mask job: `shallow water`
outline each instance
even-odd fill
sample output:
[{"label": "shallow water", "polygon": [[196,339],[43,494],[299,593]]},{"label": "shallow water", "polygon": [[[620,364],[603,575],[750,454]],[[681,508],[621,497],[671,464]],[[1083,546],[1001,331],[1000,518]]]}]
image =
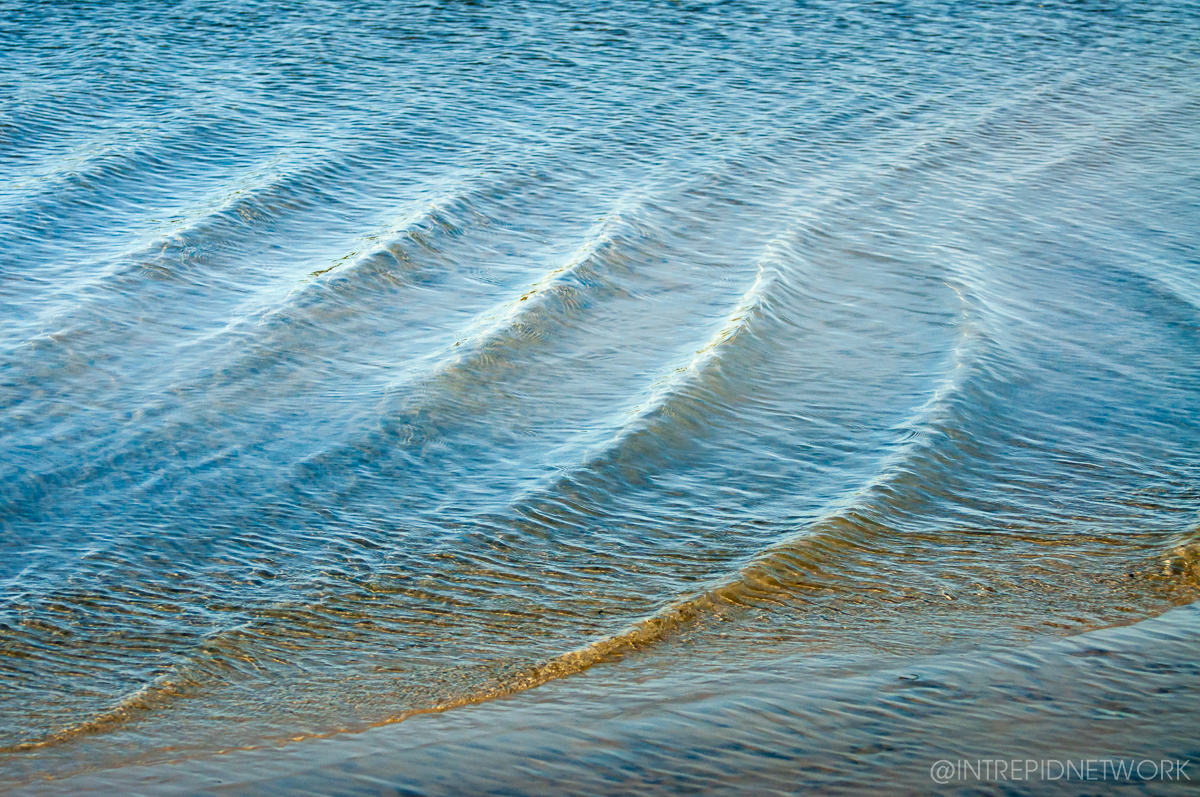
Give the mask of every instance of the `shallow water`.
[{"label": "shallow water", "polygon": [[1200,9],[1193,5],[1007,4],[538,5],[333,3],[295,8],[216,4],[6,5],[0,20],[0,308],[0,579],[0,740],[7,784],[352,731],[542,686],[591,668],[643,668],[683,681],[712,667],[801,673],[809,657],[838,656],[864,672],[884,659],[1019,648],[1035,638],[1140,621],[1193,598],[1200,583],[1200,246]]},{"label": "shallow water", "polygon": [[1195,603],[1128,627],[1110,628],[1006,650],[897,656],[802,652],[743,667],[712,659],[691,669],[662,665],[670,643],[620,667],[597,667],[539,688],[445,713],[417,716],[405,722],[286,747],[234,752],[169,764],[126,767],[27,786],[20,794],[225,795],[404,795],[711,794],[1148,794],[1194,794],[1200,750],[1194,727],[1200,700],[1200,669],[1195,660],[1200,614]]}]

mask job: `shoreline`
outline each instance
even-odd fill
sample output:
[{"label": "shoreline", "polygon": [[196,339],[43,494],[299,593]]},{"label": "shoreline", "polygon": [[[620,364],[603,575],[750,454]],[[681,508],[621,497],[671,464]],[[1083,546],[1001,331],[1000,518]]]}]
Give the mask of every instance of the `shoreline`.
[{"label": "shoreline", "polygon": [[[1200,743],[1193,733],[1200,716],[1200,667],[1194,663],[1195,644],[1200,641],[1200,604],[1193,603],[1137,623],[1065,637],[1042,637],[1027,647],[919,657],[852,674],[853,659],[831,655],[781,658],[775,672],[729,670],[697,677],[695,672],[649,673],[637,662],[597,670],[494,701],[368,730],[280,747],[228,753],[171,764],[127,767],[21,786],[14,795],[91,794],[438,794],[675,793],[705,784],[704,793],[777,793],[782,789],[819,789],[822,793],[921,792],[935,787],[976,792],[1019,785],[1021,791],[1096,789],[1098,780],[1113,780],[1117,769],[1088,779],[1041,777],[1011,777],[1013,771],[979,770],[979,761],[1200,761]],[[1150,781],[1133,777],[1142,793],[1175,793],[1191,782],[1170,771]],[[969,763],[944,786],[931,781],[930,766],[942,760]]]}]

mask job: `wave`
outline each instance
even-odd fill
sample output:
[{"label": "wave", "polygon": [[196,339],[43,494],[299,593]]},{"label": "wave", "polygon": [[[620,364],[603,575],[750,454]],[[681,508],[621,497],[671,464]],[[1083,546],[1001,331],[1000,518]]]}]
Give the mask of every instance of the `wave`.
[{"label": "wave", "polygon": [[[256,370],[262,367],[262,349],[270,350],[272,332],[317,323],[323,315],[336,313],[339,306],[353,307],[364,296],[377,297],[381,291],[429,288],[444,276],[433,256],[447,241],[465,234],[470,227],[486,227],[494,220],[478,199],[497,195],[497,184],[473,184],[434,197],[383,230],[362,239],[362,244],[330,266],[314,272],[288,292],[284,300],[248,311],[215,334],[243,331],[250,339],[239,339],[239,347],[249,346],[254,352],[221,369],[226,381],[236,381],[243,361]],[[383,389],[385,398],[402,384],[417,382],[432,390],[479,363],[495,360],[502,348],[523,336],[535,336],[554,320],[562,321],[585,302],[585,293],[600,289],[619,290],[610,278],[603,276],[601,264],[615,265],[621,249],[635,239],[649,238],[649,233],[617,211],[592,227],[579,247],[563,264],[546,273],[519,295],[478,313],[451,343],[421,358],[433,364],[386,384]],[[504,189],[514,191],[520,187],[506,182]],[[213,335],[203,339],[211,344]]]},{"label": "wave", "polygon": [[[755,281],[741,297],[724,321],[687,363],[662,380],[644,404],[623,427],[616,439],[623,440],[645,429],[654,417],[660,416],[681,399],[688,385],[695,386],[718,359],[721,349],[747,333],[751,320],[762,312],[770,286],[776,278],[776,271],[761,266]],[[23,752],[65,743],[79,737],[108,731],[139,716],[198,692],[212,677],[197,659],[188,664],[173,665],[170,671],[118,701],[114,706],[82,722],[60,729],[41,738],[0,748],[1,753]],[[533,311],[532,307],[549,305],[561,300],[558,289],[587,269],[601,252],[608,251],[622,236],[613,231],[625,227],[620,215],[615,213],[597,225],[579,249],[558,268],[548,273],[522,296],[498,308],[492,323],[482,325],[475,335],[464,338],[462,346],[474,350],[463,353],[464,360],[480,357],[489,343],[513,330],[513,319]],[[565,673],[564,668],[603,654],[609,649],[602,644],[596,654],[573,653],[558,659],[535,673],[521,675],[516,683],[471,697],[471,702],[530,687]],[[417,713],[445,708],[445,703],[433,708],[419,709]],[[220,665],[220,656],[209,663]],[[215,636],[226,637],[227,631]]]},{"label": "wave", "polygon": [[669,428],[676,440],[697,438],[710,413],[727,412],[737,390],[724,384],[719,370],[722,363],[745,338],[754,337],[754,323],[769,313],[772,290],[781,277],[777,267],[764,262],[759,264],[755,279],[704,343],[694,350],[688,359],[656,380],[634,406],[616,418],[607,438],[598,442],[579,464],[560,474],[552,482],[529,489],[509,505],[526,521],[543,513],[537,506],[537,496],[578,489],[582,478],[595,478],[619,468],[622,462],[637,461],[640,468],[649,468],[662,457],[679,457],[678,445],[664,445],[663,436]]},{"label": "wave", "polygon": [[[617,427],[602,449],[555,483],[538,488],[537,493],[553,492],[580,473],[599,473],[628,457],[633,449],[651,456],[662,448],[654,438],[666,427],[699,427],[705,422],[695,414],[708,412],[721,404],[721,364],[743,340],[767,335],[769,330],[755,328],[772,317],[772,302],[779,297],[776,286],[785,281],[778,267],[774,241],[758,264],[756,277],[705,341],[683,363],[656,381]],[[498,348],[498,357],[512,354],[512,336],[520,336],[534,324],[529,316],[547,313],[555,317],[571,310],[581,280],[593,284],[597,267],[606,264],[640,228],[616,210],[592,229],[570,258],[535,282],[527,291],[477,318],[475,328],[446,350],[421,383],[434,386],[454,381],[456,372],[472,375],[479,366],[491,363],[491,350]],[[727,582],[695,597],[679,602],[611,637],[553,660],[544,667],[521,676],[515,683],[461,699],[472,702],[541,683],[577,667],[589,666],[627,648],[641,646],[724,601],[730,602],[760,580],[759,570],[796,559],[792,546],[783,543]],[[975,333],[969,333],[954,351],[954,366],[950,375],[917,411],[911,426],[932,423],[946,406],[948,394],[958,389]],[[102,727],[142,706],[144,699],[139,691],[132,703],[104,714]],[[419,437],[420,431],[402,427],[394,429],[388,444],[409,444]],[[889,489],[889,468],[903,470],[905,455],[895,454],[900,463],[891,466],[866,490],[885,491]],[[387,450],[381,440],[378,451],[356,444],[353,450],[370,463]],[[832,514],[814,527],[843,528],[853,509],[844,517]],[[168,696],[177,693],[174,682],[153,693]],[[817,536],[811,529],[796,544],[810,545]],[[302,467],[319,467],[319,460],[309,460]],[[518,510],[529,499],[513,501]],[[901,449],[906,452],[916,445],[910,442]],[[157,698],[146,702],[147,706],[158,705]],[[962,289],[954,288],[964,302]]]},{"label": "wave", "polygon": [[[453,233],[455,224],[445,222],[456,213],[484,224],[497,220],[469,207],[471,198],[502,198],[537,182],[527,168],[538,159],[569,150],[570,139],[514,153],[496,178],[486,178],[474,163],[482,150],[469,149],[427,175],[420,164],[408,164],[402,179],[390,181],[391,208],[371,214],[386,221],[347,245],[349,251],[332,262],[305,254],[290,257],[274,253],[273,243],[298,230],[308,234],[314,214],[326,214],[354,202],[346,188],[349,174],[366,180],[382,167],[372,160],[369,145],[359,143],[342,150],[321,150],[302,156],[278,153],[247,168],[222,175],[203,199],[192,198],[178,208],[160,211],[171,220],[154,222],[154,229],[119,251],[100,250],[86,260],[87,275],[63,274],[47,285],[57,300],[31,322],[42,328],[70,326],[73,318],[92,321],[86,314],[100,309],[106,319],[111,315],[111,298],[158,294],[159,303],[188,302],[188,316],[195,315],[196,303],[189,290],[201,289],[210,317],[190,318],[201,342],[283,311],[321,287],[346,288],[346,273],[384,271],[390,249],[392,272],[402,271],[405,232],[415,242],[431,243],[439,233]],[[321,249],[331,248],[331,243],[318,240]],[[438,216],[446,226],[438,230]],[[406,258],[411,271],[415,260]],[[232,315],[218,318],[221,310]]]},{"label": "wave", "polygon": [[[357,460],[368,461],[398,446],[422,442],[439,425],[430,419],[442,408],[449,412],[476,388],[483,388],[527,360],[530,346],[539,346],[569,330],[581,330],[581,318],[591,307],[610,306],[616,300],[637,300],[635,282],[645,278],[643,266],[664,249],[660,226],[642,218],[655,194],[651,186],[643,185],[628,192],[585,233],[571,255],[506,299],[477,313],[445,346],[423,357],[425,366],[414,368],[386,385],[380,409],[380,431],[309,458],[307,464],[335,460],[341,455],[352,451]],[[729,165],[724,162],[671,189],[671,195],[681,195],[710,180]],[[722,336],[735,334],[731,327],[704,346],[696,365],[701,364]],[[771,282],[761,270],[749,297]]]},{"label": "wave", "polygon": [[[965,371],[971,370],[968,339],[948,381],[938,387],[910,422],[910,439],[899,445],[874,480],[859,489],[850,501],[786,541],[769,548],[739,570],[700,593],[674,603],[612,635],[558,656],[496,687],[403,714],[400,718],[486,700],[537,686],[656,641],[694,619],[722,605],[770,601],[803,585],[836,551],[872,535],[889,532],[885,519],[897,515],[921,470],[941,467],[930,439],[945,439],[961,432],[954,420]],[[473,379],[518,353],[518,344],[539,338],[554,326],[568,323],[588,299],[588,290],[620,290],[619,284],[601,272],[647,233],[630,215],[618,211],[592,228],[569,258],[542,276],[525,291],[478,315],[453,343],[433,358],[433,365],[414,379],[436,391],[448,388],[464,378]],[[632,448],[656,451],[653,441],[659,423],[677,424],[694,412],[721,406],[719,377],[722,363],[730,349],[755,332],[756,323],[770,314],[773,291],[788,279],[775,266],[760,264],[755,279],[706,341],[683,363],[653,385],[640,403],[628,412],[599,453],[586,459],[582,471],[598,471],[622,458]],[[430,202],[425,213],[385,228],[327,269],[311,273],[304,286],[292,291],[286,301],[258,316],[266,325],[294,323],[293,310],[327,300],[327,293],[350,292],[378,277],[406,284],[402,269],[416,260],[411,253],[428,249],[434,237],[460,235],[463,227],[454,217],[471,209],[462,198],[449,195]],[[46,744],[105,729],[182,694],[188,680],[175,677],[153,682],[91,720],[47,737]],[[387,444],[410,442],[421,434],[405,411],[387,420]]]},{"label": "wave", "polygon": [[[820,573],[822,562],[836,561],[837,553],[872,536],[892,532],[884,519],[901,515],[926,480],[950,465],[938,445],[968,435],[966,429],[982,412],[976,405],[983,386],[970,387],[971,381],[986,378],[987,369],[981,362],[980,344],[986,338],[971,308],[965,308],[960,319],[961,334],[947,375],[901,427],[904,436],[881,465],[875,477],[817,521],[756,555],[750,562],[701,591],[669,605],[611,635],[569,651],[493,685],[446,700],[407,710],[374,725],[398,722],[408,718],[499,698],[562,678],[652,644],[722,606],[773,603],[806,586],[806,577]],[[616,459],[636,439],[651,432],[658,418],[672,424],[695,402],[704,403],[722,359],[739,340],[757,333],[754,326],[771,315],[775,287],[783,277],[777,269],[763,261],[753,284],[744,292],[715,331],[686,363],[665,376],[619,429],[603,454],[591,458],[580,470],[593,471]],[[951,286],[966,305],[968,301],[962,288]],[[304,739],[331,734],[310,734]]]},{"label": "wave", "polygon": [[[421,380],[435,390],[438,383],[444,386],[475,367],[494,358],[500,349],[511,353],[512,338],[528,333],[532,327],[561,319],[582,301],[582,294],[599,286],[613,287],[612,274],[604,276],[600,273],[626,256],[626,246],[650,234],[631,218],[632,205],[622,205],[595,224],[571,256],[544,275],[520,294],[477,317],[472,327],[464,331],[456,342],[444,349]],[[170,675],[161,676],[121,700],[116,705],[84,721],[56,731],[43,738],[0,749],[5,752],[15,752],[64,743],[74,738],[104,731],[187,694],[206,678],[186,665],[174,665]],[[451,213],[469,207],[461,195],[446,195],[428,204],[424,213],[410,217],[409,225],[395,230],[391,241],[379,240],[372,249],[341,265],[344,279],[362,278],[362,270],[376,269],[378,259],[404,257],[402,246],[427,246],[429,237],[446,231]],[[302,468],[315,466],[311,459]]]},{"label": "wave", "polygon": [[[535,322],[532,317],[547,314],[554,317],[571,311],[576,292],[604,281],[599,272],[622,256],[628,242],[646,233],[630,216],[630,206],[615,210],[595,225],[574,253],[557,267],[544,275],[526,291],[476,319],[476,327],[447,349],[430,378],[436,383],[454,379],[456,371],[468,373],[477,365],[487,361],[493,347],[511,353],[511,336],[524,334]],[[689,389],[699,389],[724,349],[748,333],[752,320],[763,313],[777,273],[773,267],[761,264],[757,276],[709,338],[696,350],[687,364],[679,367],[653,387],[645,401],[624,424],[614,439],[619,442],[646,432],[656,418],[668,418]],[[195,664],[174,665],[170,673],[135,691],[112,707],[83,722],[59,730],[43,738],[4,748],[10,752],[59,744],[84,735],[102,732],[179,698],[185,697],[208,680]]]},{"label": "wave", "polygon": [[[614,300],[631,298],[629,283],[647,253],[661,245],[653,231],[638,219],[641,202],[627,197],[592,226],[572,253],[555,266],[508,298],[478,313],[451,340],[422,358],[424,362],[382,386],[377,428],[298,461],[289,483],[311,483],[310,475],[363,468],[374,470],[397,455],[397,451],[427,443],[474,418],[477,402],[487,403],[496,380],[530,366],[531,348],[543,346],[568,329],[578,328],[588,307],[611,306]],[[344,505],[348,496],[335,490],[333,500]]]},{"label": "wave", "polygon": [[[348,255],[321,273],[307,273],[298,284],[295,275],[287,277],[282,301],[267,298],[282,291],[277,282],[258,289],[258,299],[240,296],[241,308],[234,317],[222,316],[216,325],[170,342],[171,369],[158,368],[144,350],[136,352],[149,373],[135,381],[140,392],[151,395],[164,375],[172,381],[159,385],[161,392],[222,389],[285,360],[294,345],[295,327],[320,325],[322,314],[337,313],[339,304],[353,303],[358,295],[376,296],[390,290],[419,287],[423,280],[435,278],[437,270],[427,257],[441,238],[461,236],[468,225],[488,222],[476,198],[497,192],[502,182],[455,185],[447,179],[452,187],[412,204],[396,220],[364,237]],[[314,170],[300,170],[235,198],[192,223],[186,230],[154,243],[151,251],[170,253],[137,260],[107,276],[107,290],[140,295],[145,286],[121,284],[140,281],[149,273],[165,279],[184,279],[188,273],[178,265],[195,244],[235,233],[245,225],[249,232],[254,224],[246,217],[275,212],[314,177]],[[82,321],[23,342],[31,374],[8,376],[13,385],[34,382],[49,390],[66,372],[56,364],[56,353],[96,344],[97,328]],[[70,478],[69,473],[28,474],[40,484],[37,495]],[[175,373],[189,346],[200,359],[195,368],[183,370],[183,380]],[[8,479],[2,492],[20,497],[25,491]],[[234,349],[232,357],[222,361],[219,343],[227,341]],[[154,449],[133,439],[131,446],[152,455]],[[332,160],[320,168],[331,175],[340,169]],[[129,461],[123,452],[109,452],[104,457]],[[9,395],[9,408],[20,402],[19,390]],[[208,275],[193,273],[192,279],[207,283]],[[140,437],[157,435],[161,429],[147,429]],[[115,334],[127,335],[122,326],[115,326]]]},{"label": "wave", "polygon": [[[40,266],[32,275],[42,281],[53,275],[52,288],[84,289],[130,275],[170,277],[179,270],[170,266],[172,258],[185,265],[198,252],[238,233],[237,225],[259,224],[293,208],[308,206],[329,198],[318,188],[321,179],[328,183],[348,158],[327,152],[304,155],[264,152],[255,156],[215,156],[203,150],[195,129],[178,131],[144,143],[110,144],[104,151],[84,158],[75,169],[46,177],[39,189],[21,194],[22,204],[8,211],[8,222],[16,225],[17,239],[24,243],[14,264],[29,263]],[[113,236],[114,214],[122,216],[125,235]],[[32,274],[28,270],[9,267],[4,275],[10,279]]]},{"label": "wave", "polygon": [[0,747],[0,754],[24,753],[64,744],[80,737],[105,732],[123,724],[141,714],[167,704],[178,698],[194,691],[197,682],[181,678],[173,672],[155,679],[122,699],[112,707],[81,722],[57,730],[43,737]]},{"label": "wave", "polygon": [[1113,274],[1122,288],[1127,286],[1133,289],[1132,293],[1147,299],[1152,298],[1157,304],[1145,308],[1144,312],[1151,318],[1159,317],[1167,307],[1168,317],[1179,319],[1175,326],[1182,331],[1195,328],[1195,319],[1200,310],[1200,286],[1160,269],[1148,270],[1140,268],[1129,261],[1106,262],[1100,267]]},{"label": "wave", "polygon": [[[435,261],[449,257],[444,244],[463,235],[474,225],[481,233],[512,215],[514,197],[532,186],[535,191],[554,190],[535,174],[514,174],[508,169],[489,179],[478,179],[440,194],[386,227],[366,237],[336,264],[309,274],[280,301],[250,304],[220,326],[173,342],[171,370],[153,369],[154,360],[145,356],[147,378],[134,380],[140,392],[153,399],[154,384],[168,377],[167,392],[225,389],[238,390],[247,376],[260,385],[265,370],[287,364],[294,355],[298,330],[328,331],[327,324],[362,316],[361,298],[395,303],[397,292],[427,289],[452,270]],[[619,275],[636,273],[644,255],[659,246],[655,232],[638,218],[655,188],[640,181],[592,227],[570,257],[513,296],[477,314],[450,343],[405,365],[403,377],[381,385],[381,430],[300,460],[300,470],[345,453],[387,450],[406,436],[402,428],[435,406],[438,399],[397,407],[393,394],[407,385],[445,399],[466,381],[483,379],[488,370],[513,362],[520,345],[547,338],[572,325],[586,307],[629,292]],[[156,450],[143,441],[166,433],[161,426],[138,433],[130,441],[128,428],[123,431],[120,451],[101,451],[102,460],[87,469],[71,464],[52,473],[14,473],[4,486],[9,510],[27,493],[20,485],[38,483],[30,495],[40,501],[58,486],[86,473],[119,473],[133,463],[126,452],[136,450],[138,460]],[[52,384],[61,370],[53,367],[53,352],[95,334],[82,324],[30,342],[31,367],[50,377],[36,380]],[[182,437],[203,438],[177,429],[190,421],[170,414],[172,403],[166,395],[152,409]],[[232,205],[208,225],[236,224],[235,219],[257,205],[261,198],[245,197],[242,204]],[[724,159],[699,176],[671,189],[680,192],[729,167]],[[197,343],[204,345],[194,368],[180,368],[180,356]],[[339,339],[326,333],[314,341],[316,348],[339,345]],[[213,345],[224,340],[233,356],[225,360]],[[105,469],[105,462],[126,462],[125,468]],[[199,224],[193,234],[208,235]]]},{"label": "wave", "polygon": [[[726,605],[740,606],[773,602],[806,585],[806,574],[819,573],[823,562],[835,561],[838,551],[889,530],[884,518],[902,513],[906,498],[926,476],[936,478],[942,455],[935,443],[963,433],[964,408],[963,391],[969,373],[976,369],[972,360],[979,339],[977,329],[968,326],[956,351],[953,370],[909,420],[910,433],[885,461],[878,474],[843,505],[791,537],[763,551],[738,570],[699,593],[673,603],[614,634],[565,653],[531,669],[512,680],[495,687],[432,706],[406,712],[388,721],[393,723],[420,714],[436,712],[498,698],[568,676],[656,642],[703,615]],[[763,294],[752,289],[729,320],[694,360],[696,367],[710,358],[721,340],[729,340],[745,329],[753,308],[761,307]]]},{"label": "wave", "polygon": [[[980,364],[980,345],[985,338],[979,325],[964,314],[963,331],[949,373],[904,425],[904,435],[872,479],[816,521],[754,556],[748,563],[699,592],[672,603],[610,635],[570,650],[491,686],[439,702],[406,710],[368,727],[392,724],[420,715],[440,712],[513,695],[622,657],[656,643],[706,615],[727,606],[743,607],[781,602],[796,591],[812,587],[821,576],[823,563],[837,560],[838,554],[872,537],[894,532],[886,519],[901,516],[927,480],[938,478],[949,454],[938,445],[963,436],[979,411],[971,406],[984,386],[969,386],[987,371]],[[747,291],[719,329],[669,383],[675,388],[660,390],[653,401],[615,439],[626,440],[663,408],[687,393],[685,385],[694,385],[719,358],[720,348],[748,333],[753,319],[764,312],[775,273],[763,267],[753,286]],[[303,739],[327,737],[342,731],[299,736]]]},{"label": "wave", "polygon": [[[519,191],[527,182],[519,180],[485,182],[468,178],[465,174],[456,179],[438,179],[435,190],[409,203],[389,221],[351,244],[348,251],[329,264],[308,272],[297,280],[292,278],[281,299],[259,303],[247,302],[235,317],[222,329],[223,333],[251,323],[256,329],[254,335],[269,334],[275,325],[292,325],[303,321],[303,314],[326,303],[348,302],[382,288],[416,288],[429,285],[441,277],[440,269],[425,259],[446,241],[463,236],[471,229],[485,227],[495,221],[482,199]],[[278,291],[263,290],[262,295],[278,295]]]},{"label": "wave", "polygon": [[[243,171],[233,178],[224,175],[221,185],[210,191],[208,199],[195,201],[171,230],[154,232],[141,241],[118,252],[102,252],[85,258],[83,274],[62,274],[49,284],[47,293],[56,294],[53,300],[44,299],[38,303],[47,308],[20,326],[25,327],[66,329],[66,339],[71,339],[71,329],[90,312],[98,311],[110,318],[112,296],[129,297],[145,294],[147,281],[176,283],[204,288],[208,296],[223,285],[239,291],[245,268],[216,267],[222,251],[238,244],[239,240],[258,236],[261,226],[317,205],[323,193],[313,187],[314,180],[334,178],[344,168],[345,160],[325,156],[314,162],[286,161],[276,156]],[[44,336],[12,339],[16,345],[25,345],[48,338]],[[79,335],[89,334],[85,328],[77,329]]]},{"label": "wave", "polygon": [[[165,131],[169,134],[147,142],[140,141],[124,145],[114,141],[91,141],[75,148],[75,153],[53,159],[53,168],[18,172],[13,177],[13,188],[22,189],[19,195],[0,205],[11,212],[22,208],[32,216],[67,205],[80,204],[99,187],[108,188],[125,180],[142,181],[150,174],[172,164],[171,158],[180,154],[171,150],[171,144],[181,140],[181,129]],[[85,203],[91,207],[105,207],[103,202]]]}]

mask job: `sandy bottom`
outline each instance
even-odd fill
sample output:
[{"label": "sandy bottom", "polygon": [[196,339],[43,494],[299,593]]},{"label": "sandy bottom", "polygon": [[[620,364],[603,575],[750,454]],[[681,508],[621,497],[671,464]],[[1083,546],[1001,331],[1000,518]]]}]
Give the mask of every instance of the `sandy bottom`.
[{"label": "sandy bottom", "polygon": [[740,670],[728,662],[707,672],[665,675],[659,652],[609,665],[511,697],[353,734],[153,766],[129,767],[29,785],[20,794],[403,795],[502,795],[703,793],[708,794],[879,793],[1085,793],[1158,794],[1195,793],[1200,782],[1200,667],[1200,608],[1192,604],[1138,624],[1034,642],[1025,648],[918,657],[785,656],[766,668]]}]

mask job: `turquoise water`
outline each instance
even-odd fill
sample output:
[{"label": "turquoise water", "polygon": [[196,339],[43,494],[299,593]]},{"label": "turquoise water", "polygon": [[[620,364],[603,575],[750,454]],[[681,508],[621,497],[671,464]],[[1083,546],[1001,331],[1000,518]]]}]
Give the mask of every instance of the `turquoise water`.
[{"label": "turquoise water", "polygon": [[1142,621],[1196,596],[1200,458],[1200,7],[1184,4],[485,4],[16,4],[0,13],[0,724],[6,784],[344,733],[535,689],[592,669],[645,668],[681,680],[712,667],[788,670],[811,656],[842,656],[861,670],[884,658],[1021,648],[1037,638]]}]

